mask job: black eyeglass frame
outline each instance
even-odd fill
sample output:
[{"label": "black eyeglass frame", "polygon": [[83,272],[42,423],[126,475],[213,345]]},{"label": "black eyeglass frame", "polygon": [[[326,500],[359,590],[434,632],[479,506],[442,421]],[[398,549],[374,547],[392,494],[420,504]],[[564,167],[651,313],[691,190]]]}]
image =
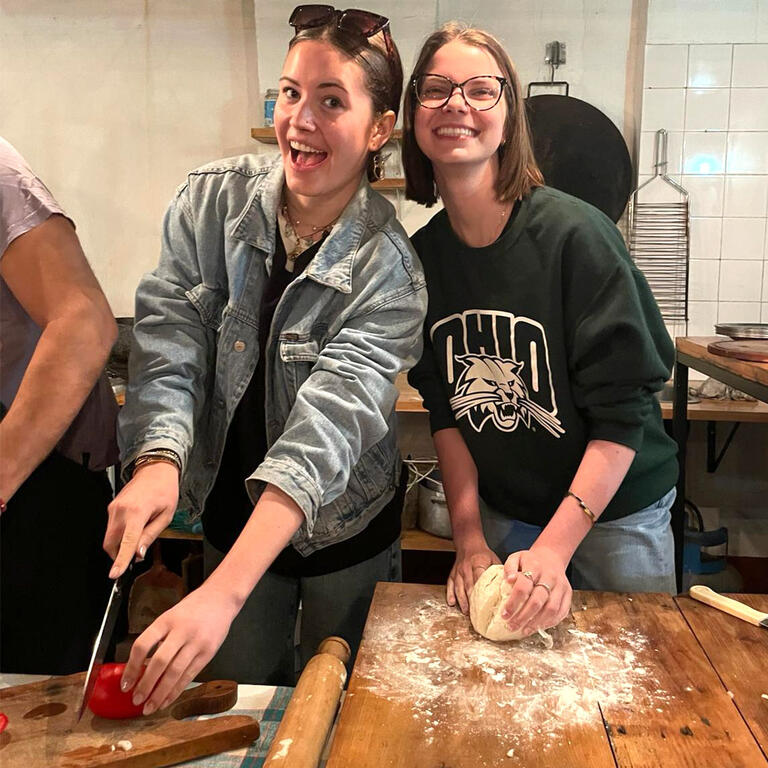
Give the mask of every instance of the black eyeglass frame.
[{"label": "black eyeglass frame", "polygon": [[[456,88],[459,88],[463,99],[467,107],[475,111],[487,111],[497,106],[501,100],[505,87],[509,86],[508,80],[502,76],[490,75],[477,75],[467,79],[461,83],[457,83],[446,76],[436,73],[423,73],[412,78],[412,85],[417,102],[421,107],[429,109],[441,109],[448,103],[453,96]],[[482,78],[492,78],[499,82],[500,85],[499,94],[495,102],[489,106],[481,108],[476,107],[469,102],[464,90],[464,86],[473,80]],[[434,106],[427,105],[422,102],[419,96],[418,84],[420,80],[427,77],[436,77],[446,81],[451,85],[450,91],[443,102]]]},{"label": "black eyeglass frame", "polygon": [[[289,20],[289,25],[293,27],[296,35],[303,30],[325,26],[334,22],[339,30],[346,32],[351,32],[367,38],[373,37],[379,32],[383,31],[387,54],[392,56],[392,47],[391,34],[389,28],[390,20],[385,16],[361,9],[349,9],[341,10],[329,5],[317,4],[295,6]],[[305,23],[300,23],[297,17],[301,15],[301,12],[309,9],[317,11],[320,15]],[[371,27],[363,27],[353,22],[354,18],[359,21],[366,20],[371,23]],[[325,11],[324,15],[320,11]]]}]

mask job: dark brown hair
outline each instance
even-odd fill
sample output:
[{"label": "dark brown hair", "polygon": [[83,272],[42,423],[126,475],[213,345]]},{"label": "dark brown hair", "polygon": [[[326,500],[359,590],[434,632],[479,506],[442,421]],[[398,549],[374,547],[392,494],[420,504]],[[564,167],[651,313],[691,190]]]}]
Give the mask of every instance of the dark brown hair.
[{"label": "dark brown hair", "polygon": [[[389,32],[380,32],[370,38],[340,30],[334,22],[323,26],[304,29],[294,36],[289,45],[289,50],[300,42],[308,40],[321,40],[329,43],[341,53],[357,63],[363,70],[365,87],[372,100],[374,112],[378,116],[391,109],[398,116],[403,84],[403,73],[401,60],[396,45],[390,35],[388,51],[384,35]],[[375,152],[370,152],[367,163],[367,175],[370,182],[376,180],[374,169]]]},{"label": "dark brown hair", "polygon": [[432,163],[417,145],[414,130],[415,110],[420,108],[413,86],[413,78],[426,72],[428,65],[439,48],[448,43],[456,40],[485,50],[494,58],[507,82],[504,91],[507,113],[503,133],[504,139],[498,149],[499,169],[495,192],[499,200],[517,200],[534,187],[544,185],[543,177],[534,157],[520,81],[513,64],[500,42],[489,33],[455,22],[449,22],[430,35],[423,45],[416,64],[407,85],[404,101],[402,158],[406,179],[406,197],[430,207],[438,200]]}]

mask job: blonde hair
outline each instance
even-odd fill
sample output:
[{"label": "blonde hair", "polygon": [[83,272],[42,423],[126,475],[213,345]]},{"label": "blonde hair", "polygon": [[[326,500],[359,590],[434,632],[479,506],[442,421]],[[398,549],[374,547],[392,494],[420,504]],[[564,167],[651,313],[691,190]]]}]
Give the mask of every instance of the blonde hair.
[{"label": "blonde hair", "polygon": [[498,149],[499,171],[495,190],[499,200],[517,200],[534,188],[544,184],[543,176],[535,160],[520,82],[513,64],[500,42],[490,34],[458,22],[448,22],[429,36],[423,45],[416,64],[407,84],[403,108],[403,165],[406,177],[406,197],[430,207],[438,200],[432,164],[417,144],[414,131],[415,112],[420,106],[414,90],[414,79],[425,72],[436,51],[449,42],[457,41],[486,50],[495,60],[507,82],[504,92],[507,112],[503,133],[504,138]]}]

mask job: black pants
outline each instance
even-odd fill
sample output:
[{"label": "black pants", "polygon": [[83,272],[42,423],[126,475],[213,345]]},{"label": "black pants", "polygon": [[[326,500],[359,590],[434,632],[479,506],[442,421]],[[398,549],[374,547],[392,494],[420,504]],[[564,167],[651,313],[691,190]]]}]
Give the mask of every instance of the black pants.
[{"label": "black pants", "polygon": [[108,574],[111,561],[101,548],[107,520],[106,508],[113,495],[105,472],[93,472],[53,452],[33,473],[9,502],[7,510],[0,518],[0,671],[10,673],[67,674],[86,670],[111,586]]}]

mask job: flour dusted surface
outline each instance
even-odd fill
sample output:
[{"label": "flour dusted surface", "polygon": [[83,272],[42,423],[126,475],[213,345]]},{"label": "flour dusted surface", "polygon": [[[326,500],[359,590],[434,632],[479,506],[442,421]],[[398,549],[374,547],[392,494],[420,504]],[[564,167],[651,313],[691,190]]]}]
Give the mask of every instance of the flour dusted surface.
[{"label": "flour dusted surface", "polygon": [[421,598],[407,616],[395,621],[374,614],[368,618],[375,631],[365,633],[368,652],[355,669],[362,688],[375,695],[411,706],[412,717],[422,725],[426,743],[460,727],[469,736],[497,739],[500,756],[511,766],[533,739],[541,750],[559,743],[573,726],[602,727],[599,706],[637,711],[658,706],[670,698],[660,689],[644,659],[654,651],[641,631],[620,628],[609,642],[593,632],[581,631],[570,618],[552,631],[553,647],[547,649],[539,636],[512,643],[494,643],[474,633],[467,618],[438,598]]}]

